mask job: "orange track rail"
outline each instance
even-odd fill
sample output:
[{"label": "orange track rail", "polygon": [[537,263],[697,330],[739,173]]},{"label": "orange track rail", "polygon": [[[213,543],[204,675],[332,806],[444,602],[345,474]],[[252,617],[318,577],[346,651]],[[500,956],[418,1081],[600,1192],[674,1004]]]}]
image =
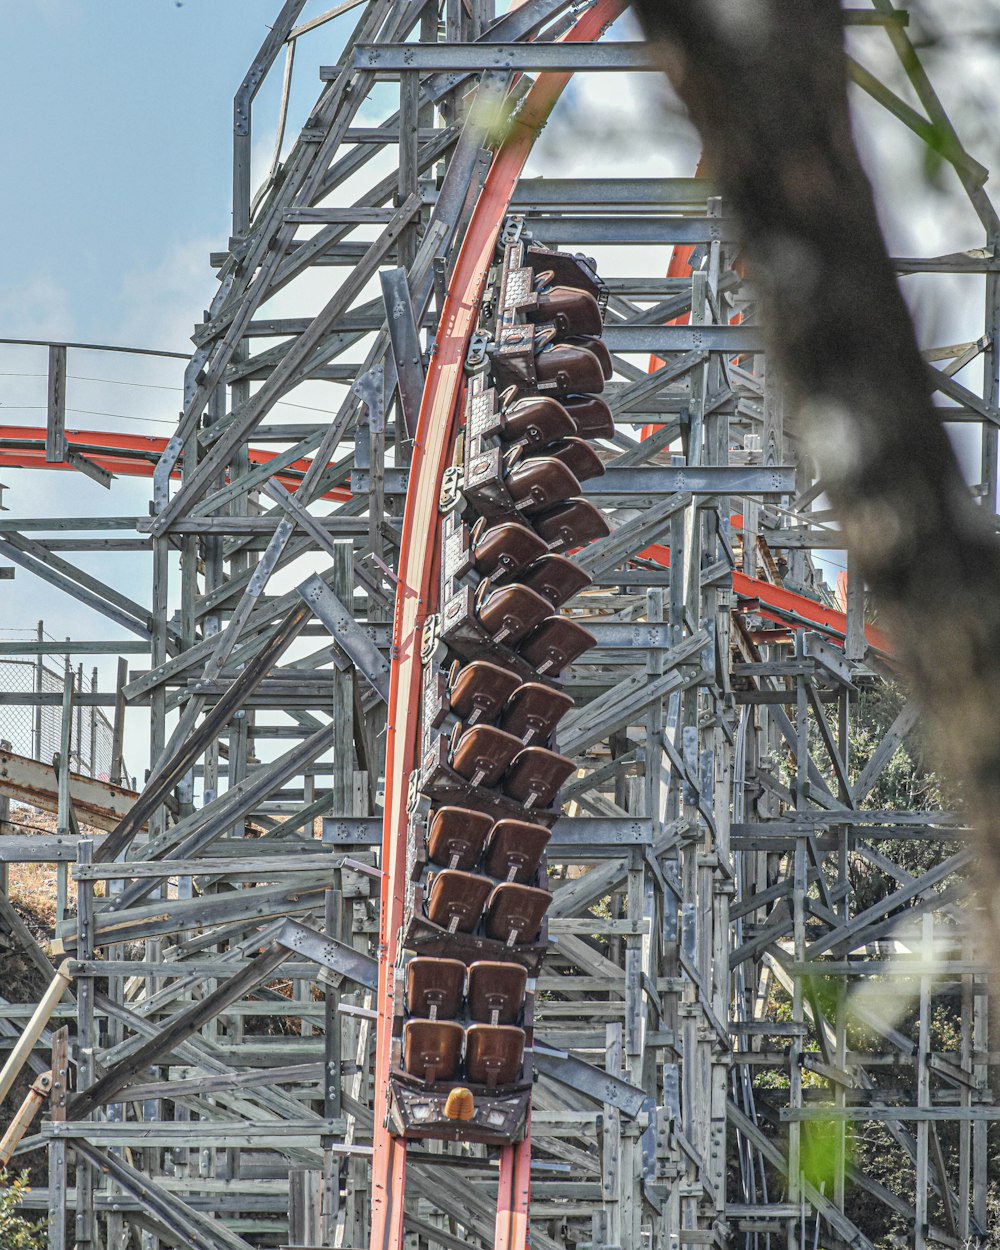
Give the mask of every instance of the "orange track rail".
[{"label": "orange track rail", "polygon": [[[164,451],[168,440],[161,436],[131,435],[120,431],[66,430],[66,439],[70,447],[80,451],[91,462],[110,473],[119,476],[152,478],[157,461]],[[45,427],[0,425],[0,467],[36,469],[74,470],[70,463],[48,462],[45,458]],[[275,475],[281,484],[291,490],[296,490],[312,461],[306,457],[293,462]],[[248,453],[251,465],[265,465],[280,453],[251,448]],[[337,488],[324,495],[325,499],[348,501],[352,496],[349,489]],[[171,476],[176,479],[182,475],[179,467]]]},{"label": "orange track rail", "polygon": [[[538,76],[492,163],[461,248],[445,303],[421,402],[403,522],[394,623],[387,734],[379,963],[371,1238],[371,1250],[397,1250],[402,1245],[406,1142],[388,1133],[387,1118],[394,974],[404,910],[407,781],[417,761],[418,716],[420,704],[420,636],[425,617],[437,607],[438,502],[442,477],[449,460],[463,386],[463,365],[498,234],[512,195],[536,137],[572,75],[551,73]],[[527,1242],[530,1168],[530,1135],[520,1145],[503,1148],[495,1237],[496,1250],[520,1250]],[[628,0],[600,0],[563,37],[570,42],[593,42],[623,11]]]},{"label": "orange track rail", "polygon": [[[833,640],[842,642],[846,636],[846,615],[808,598],[761,580],[753,579],[738,571],[733,571],[733,591],[740,598],[757,600],[759,604],[758,614],[766,619],[795,628],[811,626]],[[672,278],[687,276],[694,246],[674,246],[665,276]],[[865,634],[870,646],[890,658],[893,650],[887,635],[876,627],[865,625]],[[665,567],[669,567],[670,557],[669,547],[656,544],[640,554]],[[651,355],[647,372],[654,373],[666,363],[659,357]],[[688,325],[691,314],[686,313],[667,323],[671,325]],[[644,440],[656,432],[658,426],[646,425],[639,437]],[[705,174],[703,161],[699,160],[694,177],[701,177]],[[742,517],[732,516],[733,527],[742,527]],[[741,314],[731,318],[735,322],[741,319]]]},{"label": "orange track rail", "polygon": [[[829,608],[815,600],[765,581],[752,578],[738,571],[732,573],[732,589],[738,598],[758,601],[756,613],[764,618],[792,628],[812,628],[836,642],[842,643],[846,636],[847,618],[844,612]],[[865,635],[870,646],[888,658],[892,657],[892,646],[887,634],[875,626],[865,625]],[[670,548],[660,544],[653,544],[641,553],[641,557],[670,568]],[[742,518],[733,517],[733,521],[742,524]]]}]

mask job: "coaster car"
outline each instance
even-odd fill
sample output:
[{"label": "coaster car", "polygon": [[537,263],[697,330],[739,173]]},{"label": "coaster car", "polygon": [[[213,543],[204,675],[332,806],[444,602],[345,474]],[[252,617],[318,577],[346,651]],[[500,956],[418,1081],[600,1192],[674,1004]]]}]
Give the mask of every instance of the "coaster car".
[{"label": "coaster car", "polygon": [[438,809],[431,818],[427,835],[427,855],[432,862],[448,868],[466,871],[472,869],[480,858],[493,823],[490,815],[454,806],[445,806]]},{"label": "coaster car", "polygon": [[546,619],[538,629],[521,644],[518,654],[536,669],[538,674],[548,677],[558,676],[560,672],[597,643],[595,637],[575,621],[565,616],[553,615]]},{"label": "coaster car", "polygon": [[535,532],[524,525],[514,522],[507,522],[490,526],[486,517],[478,519],[472,531],[471,540],[474,569],[483,576],[498,575],[512,575],[527,565],[545,555],[548,546]]},{"label": "coaster car", "polygon": [[433,1020],[441,1018],[451,1018],[458,1015],[464,991],[466,968],[459,960],[424,957],[418,957],[410,960],[406,967],[406,1006],[410,1016],[427,1017]]},{"label": "coaster car", "polygon": [[[594,354],[600,363],[604,380],[610,380],[613,376],[613,364],[609,350],[603,340],[598,337],[581,334],[565,340],[575,346],[582,347]],[[596,388],[581,388],[581,390],[590,390]]]},{"label": "coaster car", "polygon": [[539,291],[550,285],[567,286],[588,290],[596,297],[601,293],[602,285],[596,273],[596,261],[579,253],[570,253],[548,248],[529,242],[524,250],[523,263],[533,269],[535,277],[533,285]]},{"label": "coaster car", "polygon": [[591,293],[576,287],[548,285],[555,279],[552,271],[536,275],[537,302],[534,307],[525,311],[526,318],[531,322],[553,324],[561,337],[580,335],[600,335],[603,325],[600,308],[596,299]]},{"label": "coaster car", "polygon": [[403,1063],[406,1071],[430,1084],[438,1080],[449,1081],[455,1077],[459,1070],[464,1032],[461,1025],[450,1021],[412,1020],[405,1024],[403,1034]]},{"label": "coaster car", "polygon": [[607,536],[611,531],[609,523],[602,512],[595,505],[584,499],[579,498],[568,500],[533,518],[533,524],[538,533],[552,549],[567,550],[579,548],[596,539]]},{"label": "coaster car", "polygon": [[501,788],[506,795],[523,803],[526,809],[548,807],[553,801],[560,787],[575,769],[574,761],[540,746],[529,746],[517,754],[504,776]]},{"label": "coaster car", "polygon": [[445,870],[436,874],[430,889],[427,906],[427,916],[431,923],[452,933],[459,932],[468,933],[475,929],[481,918],[493,885],[489,878],[454,870]]},{"label": "coaster car", "polygon": [[485,868],[490,875],[499,879],[524,884],[529,884],[538,869],[541,857],[550,838],[550,831],[543,826],[512,819],[506,819],[497,822],[490,834],[486,850]]},{"label": "coaster car", "polygon": [[603,475],[605,471],[604,463],[586,441],[577,437],[557,441],[545,449],[546,456],[558,460],[570,469],[576,479],[580,482]]},{"label": "coaster car", "polygon": [[587,347],[573,343],[550,343],[535,354],[535,371],[538,383],[551,389],[558,395],[580,392],[589,393],[600,393],[604,388],[604,368],[600,357]]},{"label": "coaster car", "polygon": [[499,715],[501,710],[519,685],[519,678],[509,671],[487,661],[479,660],[463,666],[456,660],[449,673],[447,692],[451,710],[460,717],[468,729],[480,721],[494,721]]},{"label": "coaster car", "polygon": [[495,727],[482,725],[466,730],[459,723],[453,732],[450,751],[450,764],[455,772],[475,786],[484,786],[488,788],[497,784],[522,748],[520,739]]},{"label": "coaster car", "polygon": [[574,395],[562,395],[560,402],[571,417],[576,427],[576,432],[579,437],[594,439],[611,439],[616,431],[610,407],[604,400],[595,395]]},{"label": "coaster car", "polygon": [[[460,584],[455,592],[443,603],[437,639],[464,661],[489,660],[519,675],[521,681],[534,680],[537,675],[532,665],[520,657],[516,649],[521,642],[533,636],[538,626],[544,624],[553,607],[546,598],[517,583],[493,588],[486,581],[474,590],[469,584]],[[516,589],[516,595],[493,599],[509,589]],[[442,696],[446,701],[446,684],[441,682]],[[481,600],[482,616],[477,608],[477,599]]]},{"label": "coaster car", "polygon": [[577,478],[562,460],[547,456],[541,456],[522,460],[506,473],[502,481],[519,512],[526,516],[531,516],[579,494],[580,484]]},{"label": "coaster car", "polygon": [[513,648],[551,613],[551,602],[542,595],[517,582],[512,583],[493,589],[490,579],[485,579],[477,588],[474,601],[474,611],[479,623],[493,641]]},{"label": "coaster car", "polygon": [[500,447],[474,448],[468,447],[462,491],[468,504],[482,517],[513,522],[542,511],[580,493],[579,481],[561,461],[541,455],[530,459],[524,458],[524,446],[516,446],[504,452]]},{"label": "coaster car", "polygon": [[519,686],[503,710],[501,727],[521,740],[526,746],[544,742],[549,738],[559,721],[574,705],[574,700],[566,693],[541,683],[529,682]]},{"label": "coaster car", "polygon": [[469,1013],[474,1021],[495,1025],[511,1025],[516,1024],[523,1005],[528,972],[520,965],[504,962],[485,960],[474,962],[469,969],[469,990],[468,995]]},{"label": "coaster car", "polygon": [[508,945],[530,943],[538,936],[545,913],[551,903],[552,896],[548,891],[516,883],[504,883],[496,887],[490,897],[484,924],[487,936]]},{"label": "coaster car", "polygon": [[[548,396],[527,396],[505,404],[500,414],[500,436],[503,441],[509,443],[522,443],[529,447],[540,447],[556,440],[577,434],[577,429],[574,420],[560,402]],[[501,398],[501,402],[516,394],[516,388],[511,388]]]},{"label": "coaster car", "polygon": [[556,609],[591,584],[592,579],[580,567],[562,555],[547,554],[524,570],[519,579],[522,584],[546,597]]},{"label": "coaster car", "polygon": [[473,1024],[466,1031],[466,1077],[472,1083],[484,1085],[489,1089],[511,1084],[518,1080],[523,1062],[525,1035],[522,1029],[509,1026],[495,1026],[484,1024]]}]

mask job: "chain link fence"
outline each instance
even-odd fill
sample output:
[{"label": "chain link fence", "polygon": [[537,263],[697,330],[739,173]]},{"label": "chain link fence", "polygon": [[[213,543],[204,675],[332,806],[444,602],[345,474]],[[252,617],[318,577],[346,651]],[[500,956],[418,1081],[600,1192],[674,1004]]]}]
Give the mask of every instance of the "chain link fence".
[{"label": "chain link fence", "polygon": [[[71,719],[71,737],[68,754],[70,770],[98,779],[128,785],[128,774],[122,759],[119,778],[113,778],[114,735],[112,723],[100,708],[75,702]],[[62,722],[62,704],[7,704],[0,708],[0,739],[9,741],[12,752],[50,764],[55,754],[62,754],[61,732]],[[84,674],[82,664],[73,670],[62,661],[41,657],[20,659],[0,657],[0,689],[10,692],[47,695],[63,693],[67,671],[71,673],[76,694],[97,691],[96,671],[89,676]]]}]

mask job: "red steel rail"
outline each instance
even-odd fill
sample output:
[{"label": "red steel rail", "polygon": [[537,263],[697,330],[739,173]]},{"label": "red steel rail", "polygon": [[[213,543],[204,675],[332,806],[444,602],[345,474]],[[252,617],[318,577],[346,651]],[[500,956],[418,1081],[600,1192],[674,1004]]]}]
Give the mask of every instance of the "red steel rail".
[{"label": "red steel rail", "polygon": [[[128,434],[123,432],[74,429],[65,431],[68,446],[83,455],[92,463],[116,476],[152,478],[156,465],[168,442],[166,437]],[[67,462],[48,462],[45,457],[45,427],[0,425],[0,467],[36,469],[73,470],[74,466]],[[295,490],[312,463],[312,459],[304,458],[293,462],[274,475],[286,489]],[[252,448],[248,452],[250,465],[265,465],[277,457],[278,452]],[[343,502],[352,498],[349,488],[335,488],[322,497]],[[181,478],[182,461],[171,477]]]}]

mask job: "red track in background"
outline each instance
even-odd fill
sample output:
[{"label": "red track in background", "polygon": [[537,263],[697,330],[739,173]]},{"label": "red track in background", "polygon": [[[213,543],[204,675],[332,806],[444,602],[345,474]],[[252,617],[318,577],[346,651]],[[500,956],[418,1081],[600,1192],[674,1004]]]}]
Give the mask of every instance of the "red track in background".
[{"label": "red track in background", "polygon": [[[134,435],[121,432],[73,429],[65,431],[67,443],[97,466],[117,476],[152,478],[156,465],[169,440],[161,436]],[[47,462],[45,458],[45,427],[0,425],[0,467],[76,471],[70,463]],[[274,475],[286,489],[295,490],[312,463],[311,459],[305,458],[293,462]],[[248,453],[251,466],[265,465],[281,453],[251,448]],[[335,488],[322,497],[329,500],[346,501],[353,496],[348,488]],[[181,478],[181,467],[170,475],[175,479]]]},{"label": "red track in background", "polygon": [[[813,628],[835,642],[842,643],[846,637],[847,618],[845,613],[828,607],[815,600],[762,580],[752,578],[738,571],[732,573],[732,590],[739,599],[757,601],[756,614],[774,622],[793,628]],[[870,646],[887,657],[892,656],[892,645],[887,634],[875,626],[865,625],[865,635]],[[666,567],[670,567],[670,548],[659,544],[653,544],[640,553],[641,557]],[[738,520],[742,525],[742,518],[733,517],[734,524]]]},{"label": "red track in background", "polygon": [[[836,643],[845,640],[847,626],[845,613],[828,608],[817,601],[762,580],[750,578],[741,572],[733,571],[733,591],[741,599],[758,601],[757,615],[791,628],[814,628]],[[692,246],[675,245],[672,250],[666,276],[670,278],[688,277],[690,273],[690,261],[696,249]],[[875,626],[865,625],[865,633],[869,646],[891,658],[892,649],[889,637]],[[642,557],[668,567],[670,562],[669,547],[656,544],[642,552]],[[654,355],[649,359],[648,372],[653,373],[663,367],[666,362]],[[689,324],[690,314],[685,313],[665,324],[681,326]],[[659,426],[646,425],[639,438],[645,440],[655,433]],[[846,590],[838,577],[838,598],[846,606]],[[733,528],[742,528],[743,516],[732,516]],[[704,164],[700,159],[694,177],[704,177]],[[740,313],[730,319],[735,323],[742,319]],[[737,257],[736,267],[742,273],[742,267]],[[845,585],[847,575],[842,575]]]}]

